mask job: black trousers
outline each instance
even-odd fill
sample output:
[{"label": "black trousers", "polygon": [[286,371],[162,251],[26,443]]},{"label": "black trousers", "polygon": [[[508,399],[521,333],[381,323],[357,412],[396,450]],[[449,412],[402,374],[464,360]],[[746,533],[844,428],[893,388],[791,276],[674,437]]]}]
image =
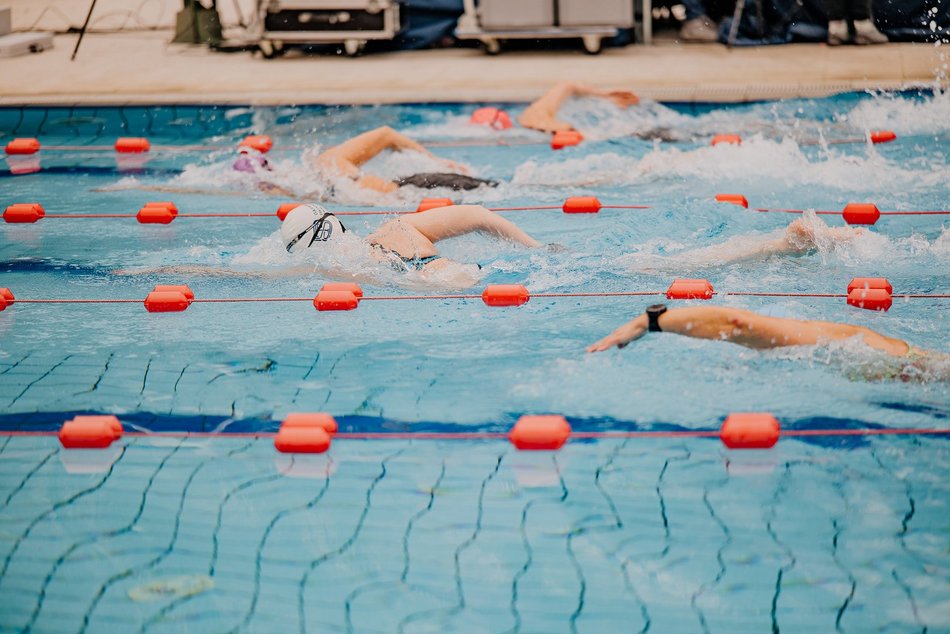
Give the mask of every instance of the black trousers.
[{"label": "black trousers", "polygon": [[848,19],[861,20],[865,20],[870,19],[871,4],[871,0],[824,0],[828,15],[828,20],[844,20]]}]

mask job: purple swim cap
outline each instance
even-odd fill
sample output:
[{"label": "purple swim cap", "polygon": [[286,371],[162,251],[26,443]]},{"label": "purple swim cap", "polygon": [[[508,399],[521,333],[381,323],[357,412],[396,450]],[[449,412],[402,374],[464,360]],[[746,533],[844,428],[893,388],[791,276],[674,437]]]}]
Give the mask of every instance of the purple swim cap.
[{"label": "purple swim cap", "polygon": [[261,155],[250,155],[252,154],[242,152],[241,154],[231,167],[236,171],[250,173],[255,173],[258,168],[268,169],[268,163],[265,157]]}]

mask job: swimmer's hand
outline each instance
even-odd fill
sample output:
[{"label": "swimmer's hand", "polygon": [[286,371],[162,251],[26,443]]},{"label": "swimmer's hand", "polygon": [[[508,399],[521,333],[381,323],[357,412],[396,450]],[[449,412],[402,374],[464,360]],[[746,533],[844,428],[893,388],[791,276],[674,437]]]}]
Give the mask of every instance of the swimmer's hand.
[{"label": "swimmer's hand", "polygon": [[648,326],[648,319],[646,313],[641,315],[621,326],[605,337],[586,348],[587,353],[594,352],[604,351],[614,346],[618,348],[623,348],[631,342],[640,338],[647,332]]},{"label": "swimmer's hand", "polygon": [[557,243],[549,243],[544,246],[545,250],[551,253],[560,253],[567,252],[568,248],[564,245]]},{"label": "swimmer's hand", "polygon": [[785,229],[784,241],[788,252],[805,252],[818,246],[818,242],[823,239],[836,243],[848,242],[866,233],[867,229],[847,226],[843,227],[829,227],[820,221],[798,218]]},{"label": "swimmer's hand", "polygon": [[621,108],[626,108],[630,106],[639,104],[639,98],[635,93],[628,91],[612,91],[605,96],[612,101],[616,105]]}]

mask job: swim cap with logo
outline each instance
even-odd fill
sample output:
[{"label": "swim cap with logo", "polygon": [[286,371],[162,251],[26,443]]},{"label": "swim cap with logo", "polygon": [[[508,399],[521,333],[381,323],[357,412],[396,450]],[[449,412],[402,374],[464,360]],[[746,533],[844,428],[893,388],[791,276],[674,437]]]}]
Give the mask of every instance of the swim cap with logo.
[{"label": "swim cap with logo", "polygon": [[331,213],[321,206],[314,204],[303,204],[290,211],[285,218],[281,227],[281,234],[288,252],[292,253],[319,243],[326,243],[333,235],[347,231],[342,223]]}]

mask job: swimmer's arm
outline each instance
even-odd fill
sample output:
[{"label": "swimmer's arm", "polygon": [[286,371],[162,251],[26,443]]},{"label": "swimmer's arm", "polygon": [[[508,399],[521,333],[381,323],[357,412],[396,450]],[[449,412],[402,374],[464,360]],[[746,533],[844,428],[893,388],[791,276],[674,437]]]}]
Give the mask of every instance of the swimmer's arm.
[{"label": "swimmer's arm", "polygon": [[[904,340],[884,336],[870,329],[855,325],[820,321],[806,321],[763,316],[750,311],[725,307],[712,306],[704,307],[671,308],[659,317],[658,323],[662,331],[696,338],[727,341],[755,349],[768,349],[787,346],[813,345],[829,341],[838,341],[860,336],[867,346],[895,356],[905,356],[911,348]],[[648,323],[646,314],[641,314],[587,348],[588,353],[606,350],[613,346],[620,348],[641,337],[647,331]]]},{"label": "swimmer's arm", "polygon": [[748,260],[761,258],[776,254],[794,254],[806,252],[807,249],[792,245],[784,235],[778,238],[771,236],[740,235],[729,239],[722,243],[679,253],[668,259],[693,267],[701,267],[715,265],[723,265]]},{"label": "swimmer's arm", "polygon": [[705,266],[719,264],[728,264],[741,261],[766,257],[770,255],[793,255],[804,254],[816,248],[819,240],[823,240],[837,244],[849,242],[866,232],[864,228],[844,227],[829,227],[814,219],[807,221],[801,217],[788,225],[780,236],[736,236],[720,244],[680,253],[675,256],[677,261],[695,266]]},{"label": "swimmer's arm", "polygon": [[574,129],[569,123],[559,120],[556,115],[565,101],[573,96],[590,96],[601,97],[609,99],[622,108],[639,103],[639,99],[634,93],[627,91],[604,91],[582,84],[567,82],[559,82],[541,97],[527,107],[519,118],[519,123],[524,127],[549,132]]},{"label": "swimmer's arm", "polygon": [[[753,348],[771,348],[777,345],[795,345],[791,343],[777,343],[771,333],[764,328],[757,328],[756,320],[770,319],[749,311],[715,306],[695,306],[684,308],[671,308],[661,315],[657,321],[662,331],[699,339],[716,339],[733,342]],[[616,346],[622,348],[646,334],[649,323],[646,313],[641,313],[599,341],[587,347],[587,352],[600,352]]]},{"label": "swimmer's arm", "polygon": [[545,132],[553,132],[573,129],[572,125],[556,118],[557,113],[565,101],[575,94],[578,86],[569,82],[559,82],[539,98],[530,104],[518,118],[519,123],[524,127],[539,130]]},{"label": "swimmer's arm", "polygon": [[392,182],[374,175],[362,173],[360,166],[369,161],[385,150],[399,151],[404,150],[414,150],[432,157],[432,154],[422,146],[387,126],[383,126],[357,136],[320,154],[316,160],[317,167],[324,170],[329,169],[354,180],[362,187],[386,193],[394,191],[399,187]]},{"label": "swimmer's arm", "polygon": [[454,205],[446,207],[436,208],[418,214],[407,214],[400,217],[399,222],[412,226],[434,243],[441,240],[466,234],[474,231],[488,233],[533,248],[541,247],[541,243],[534,239],[512,222],[480,205]]}]

